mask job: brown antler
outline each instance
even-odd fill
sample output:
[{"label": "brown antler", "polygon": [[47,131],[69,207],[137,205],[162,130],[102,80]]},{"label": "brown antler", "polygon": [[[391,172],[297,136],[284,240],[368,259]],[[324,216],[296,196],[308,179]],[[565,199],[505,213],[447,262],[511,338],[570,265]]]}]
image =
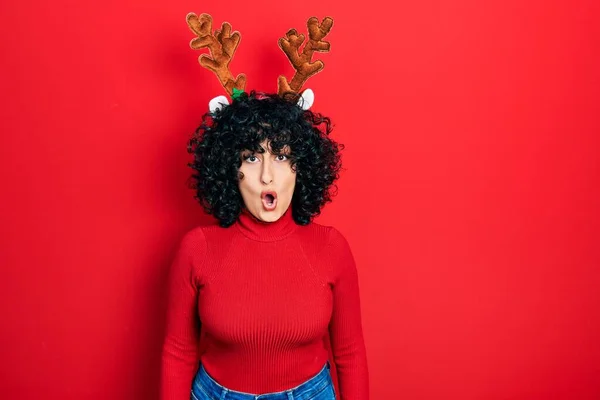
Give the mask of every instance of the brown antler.
[{"label": "brown antler", "polygon": [[211,54],[212,58],[205,54],[199,56],[199,63],[204,67],[215,72],[220,81],[231,97],[234,88],[243,91],[246,83],[246,76],[240,73],[235,80],[229,69],[229,64],[241,39],[240,33],[236,31],[231,34],[231,25],[224,21],[220,30],[215,30],[214,35],[212,33],[212,19],[211,15],[204,13],[199,16],[193,13],[189,13],[186,17],[187,23],[189,27],[198,37],[191,40],[190,47],[194,49],[208,48]]},{"label": "brown antler", "polygon": [[333,24],[333,19],[329,17],[324,18],[320,25],[317,17],[310,17],[307,24],[309,35],[309,40],[304,47],[302,53],[298,51],[305,39],[304,34],[298,34],[295,29],[290,29],[286,34],[286,38],[280,38],[278,42],[279,46],[287,56],[292,65],[296,71],[292,79],[289,83],[283,75],[278,78],[278,92],[281,96],[286,92],[293,92],[298,93],[301,88],[307,79],[319,72],[324,68],[324,63],[320,60],[311,63],[311,59],[314,51],[323,52],[328,52],[330,47],[330,43],[322,40],[329,32]]}]

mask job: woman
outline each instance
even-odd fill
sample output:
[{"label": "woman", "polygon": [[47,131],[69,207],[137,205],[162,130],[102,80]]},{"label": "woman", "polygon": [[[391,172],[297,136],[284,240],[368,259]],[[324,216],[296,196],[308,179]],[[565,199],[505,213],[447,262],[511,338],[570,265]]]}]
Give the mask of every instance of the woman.
[{"label": "woman", "polygon": [[337,229],[310,221],[331,198],[331,190],[341,167],[339,151],[342,147],[328,137],[331,127],[329,119],[299,106],[297,96],[234,92],[233,102],[207,113],[190,143],[189,151],[194,154],[194,187],[198,199],[206,211],[218,220],[219,225],[198,227],[184,235],[170,270],[168,308],[161,374],[161,400],[291,400],[334,400],[336,396],[330,372],[329,343],[338,376],[339,398],[343,400],[367,400],[369,388],[367,362],[362,330],[357,269],[347,241]]}]

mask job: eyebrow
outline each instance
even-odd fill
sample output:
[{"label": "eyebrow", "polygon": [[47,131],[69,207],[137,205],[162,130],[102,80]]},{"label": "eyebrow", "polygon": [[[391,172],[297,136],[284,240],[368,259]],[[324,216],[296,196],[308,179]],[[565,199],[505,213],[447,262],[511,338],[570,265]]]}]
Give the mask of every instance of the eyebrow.
[{"label": "eyebrow", "polygon": [[[287,145],[285,145],[281,150],[281,152],[279,153],[271,153],[275,155],[280,154],[292,153],[291,152],[291,146]],[[251,153],[255,153],[256,151],[248,149],[245,149],[241,151],[244,153],[250,152]],[[261,152],[259,151],[261,154],[268,151],[267,149],[262,146],[260,146],[260,149],[264,150]]]}]

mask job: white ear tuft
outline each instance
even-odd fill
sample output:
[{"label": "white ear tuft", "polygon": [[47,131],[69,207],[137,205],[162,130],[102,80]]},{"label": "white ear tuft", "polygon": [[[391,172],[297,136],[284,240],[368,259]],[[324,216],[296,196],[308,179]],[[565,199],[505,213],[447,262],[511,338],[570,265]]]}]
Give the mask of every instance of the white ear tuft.
[{"label": "white ear tuft", "polygon": [[303,109],[303,110],[307,110],[313,105],[314,101],[314,93],[311,89],[307,89],[302,92],[301,96],[298,101],[297,105]]},{"label": "white ear tuft", "polygon": [[209,102],[209,109],[211,113],[213,113],[218,110],[225,106],[229,105],[229,102],[226,96],[221,95],[214,98]]}]

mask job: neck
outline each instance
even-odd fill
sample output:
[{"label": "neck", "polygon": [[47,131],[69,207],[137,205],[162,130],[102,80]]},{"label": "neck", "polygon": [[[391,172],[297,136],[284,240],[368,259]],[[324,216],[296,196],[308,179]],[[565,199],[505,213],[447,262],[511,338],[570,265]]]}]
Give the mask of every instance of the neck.
[{"label": "neck", "polygon": [[267,242],[270,241],[276,241],[285,238],[295,231],[297,225],[292,216],[292,208],[291,204],[286,211],[282,214],[278,220],[271,222],[262,221],[255,217],[248,209],[244,207],[238,219],[235,224],[245,236],[254,240]]}]

